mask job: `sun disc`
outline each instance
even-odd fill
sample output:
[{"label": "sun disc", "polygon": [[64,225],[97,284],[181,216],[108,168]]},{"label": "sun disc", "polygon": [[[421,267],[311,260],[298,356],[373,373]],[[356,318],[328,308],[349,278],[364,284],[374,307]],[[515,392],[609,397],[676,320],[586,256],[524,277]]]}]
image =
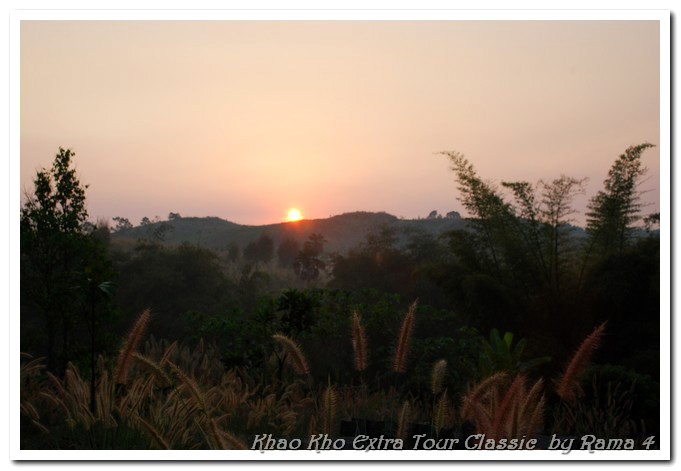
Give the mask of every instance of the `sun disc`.
[{"label": "sun disc", "polygon": [[302,215],[300,211],[294,208],[289,210],[288,215],[288,221],[297,221],[302,219]]}]

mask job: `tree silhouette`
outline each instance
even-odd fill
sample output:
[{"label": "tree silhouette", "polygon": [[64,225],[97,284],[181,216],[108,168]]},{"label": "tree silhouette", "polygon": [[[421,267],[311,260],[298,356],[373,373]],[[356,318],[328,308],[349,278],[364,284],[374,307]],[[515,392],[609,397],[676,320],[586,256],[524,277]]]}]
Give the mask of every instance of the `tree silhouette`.
[{"label": "tree silhouette", "polygon": [[244,250],[244,257],[249,261],[253,263],[262,263],[267,264],[274,258],[274,244],[272,238],[266,234],[262,234],[258,239],[249,243]]},{"label": "tree silhouette", "polygon": [[641,158],[643,151],[654,146],[648,143],[629,147],[613,164],[604,183],[604,189],[599,192],[590,200],[587,224],[587,232],[589,236],[589,251],[595,250],[602,254],[622,251],[631,238],[633,224],[640,219],[640,192],[638,188],[642,178],[648,170],[642,165]]},{"label": "tree silhouette", "polygon": [[[94,282],[100,284],[109,280],[112,275],[111,266],[105,252],[103,233],[95,227],[86,233],[85,185],[81,184],[72,165],[73,151],[60,148],[50,170],[42,169],[37,172],[33,193],[26,195],[26,201],[21,210],[21,277],[22,301],[41,315],[44,321],[48,367],[52,370],[63,367],[70,351],[77,350],[77,342],[71,337],[75,326],[86,320],[96,334],[94,327],[107,321],[110,307],[101,303],[95,314],[91,300],[91,287]],[[57,336],[61,332],[61,366],[57,361]],[[92,336],[92,355],[96,347]]]},{"label": "tree silhouette", "polygon": [[132,223],[126,218],[118,216],[117,216],[112,218],[112,219],[116,224],[114,227],[113,231],[115,232],[119,232],[127,230],[134,228],[133,227]]},{"label": "tree silhouette", "polygon": [[285,237],[279,244],[277,251],[277,255],[280,266],[285,267],[292,267],[298,254],[300,250],[300,245],[298,241],[290,237]]},{"label": "tree silhouette", "polygon": [[318,257],[322,254],[324,244],[326,241],[322,234],[312,233],[304,244],[303,248],[298,254],[294,263],[294,270],[300,279],[304,281],[312,281],[317,279],[320,275],[321,271],[325,269],[325,263]]}]

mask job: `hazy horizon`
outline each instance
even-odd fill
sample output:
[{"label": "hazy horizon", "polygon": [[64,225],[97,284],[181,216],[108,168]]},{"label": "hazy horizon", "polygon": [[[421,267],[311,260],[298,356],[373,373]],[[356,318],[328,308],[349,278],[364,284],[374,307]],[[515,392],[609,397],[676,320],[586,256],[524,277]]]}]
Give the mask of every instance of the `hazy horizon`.
[{"label": "hazy horizon", "polygon": [[[30,190],[36,169],[50,165],[59,146],[74,149],[81,181],[90,185],[86,196],[91,219],[124,216],[137,225],[143,216],[165,218],[170,211],[186,216],[215,216],[242,224],[264,225],[284,221],[289,208],[299,208],[306,220],[357,211],[384,212],[409,219],[456,210],[463,214],[448,160],[436,152],[450,149],[466,154],[484,179],[536,181],[566,175],[589,178],[585,195],[575,198],[576,224],[583,225],[585,204],[600,188],[611,164],[628,146],[648,141],[659,146],[659,24],[654,21],[559,21],[323,22],[21,21],[21,189]],[[649,169],[643,197],[644,213],[659,211],[660,149],[646,150],[642,160]]]}]

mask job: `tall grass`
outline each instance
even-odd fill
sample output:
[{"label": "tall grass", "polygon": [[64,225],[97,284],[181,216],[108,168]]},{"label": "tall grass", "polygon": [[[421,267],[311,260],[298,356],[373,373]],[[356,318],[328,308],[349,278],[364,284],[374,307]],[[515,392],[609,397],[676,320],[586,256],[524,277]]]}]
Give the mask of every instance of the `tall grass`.
[{"label": "tall grass", "polygon": [[[40,436],[44,447],[60,447],[66,443],[71,447],[116,448],[135,447],[165,449],[247,449],[248,440],[256,434],[268,433],[288,437],[302,437],[320,432],[335,435],[339,420],[353,417],[359,403],[376,418],[389,421],[387,433],[394,431],[396,437],[406,439],[413,421],[430,423],[436,436],[455,421],[454,406],[460,404],[458,418],[472,422],[477,431],[495,439],[530,437],[542,429],[547,406],[545,384],[542,378],[530,381],[524,376],[500,371],[471,385],[465,395],[458,399],[450,396],[444,380],[448,365],[444,358],[433,363],[428,394],[411,397],[393,385],[387,389],[334,385],[329,377],[324,386],[313,383],[307,360],[300,345],[287,336],[276,333],[273,338],[285,356],[285,362],[300,376],[284,381],[274,381],[264,376],[255,377],[238,368],[226,369],[215,349],[202,341],[194,348],[149,337],[140,349],[150,312],[144,311],[135,323],[114,362],[99,357],[94,411],[90,406],[90,387],[75,365],[69,363],[62,379],[50,373],[43,375],[42,360],[22,354],[21,381],[21,419]],[[601,339],[605,326],[601,325],[583,341],[555,387],[558,398],[573,398],[579,387],[579,377]],[[402,321],[392,371],[405,372],[416,307],[413,302]],[[354,314],[352,332],[355,369],[366,368],[367,346],[359,315]],[[597,410],[582,410],[575,406],[565,410],[564,423],[576,424],[575,410],[588,415],[585,421],[603,420]],[[607,407],[619,411],[612,400]],[[611,427],[624,427],[624,419]],[[563,405],[576,403],[563,400]]]},{"label": "tall grass", "polygon": [[417,301],[414,301],[410,306],[403,320],[400,330],[396,346],[393,364],[393,371],[399,373],[405,373],[407,362],[410,349],[414,326],[414,319],[417,306]]}]

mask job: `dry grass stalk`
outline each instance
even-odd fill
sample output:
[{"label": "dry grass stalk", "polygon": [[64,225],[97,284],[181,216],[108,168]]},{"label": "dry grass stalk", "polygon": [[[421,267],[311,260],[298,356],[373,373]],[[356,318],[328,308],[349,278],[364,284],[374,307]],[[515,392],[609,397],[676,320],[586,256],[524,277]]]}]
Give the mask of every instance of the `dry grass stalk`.
[{"label": "dry grass stalk", "polygon": [[520,408],[520,415],[524,417],[528,415],[533,407],[537,405],[542,394],[544,384],[544,380],[540,377],[535,383],[525,397]]},{"label": "dry grass stalk", "polygon": [[354,312],[352,320],[352,342],[354,353],[354,363],[356,371],[363,371],[367,369],[368,365],[368,354],[367,341],[364,329],[361,323],[361,319],[358,313]]},{"label": "dry grass stalk", "polygon": [[318,431],[318,427],[316,415],[312,415],[310,418],[308,425],[308,436],[316,435]]},{"label": "dry grass stalk", "polygon": [[222,434],[224,439],[228,446],[232,449],[244,450],[249,449],[244,442],[229,432],[223,431]]},{"label": "dry grass stalk", "polygon": [[138,362],[143,365],[158,376],[167,385],[171,384],[172,382],[170,378],[159,364],[147,357],[136,352],[133,354],[133,358]]},{"label": "dry grass stalk", "polygon": [[434,396],[435,395],[439,394],[442,390],[444,379],[445,374],[447,366],[447,362],[444,358],[434,363],[431,374],[431,390]]},{"label": "dry grass stalk", "polygon": [[544,417],[545,405],[545,398],[543,394],[540,399],[529,418],[525,433],[529,439],[530,438],[533,437],[534,433],[542,426]]},{"label": "dry grass stalk", "polygon": [[398,421],[398,425],[397,429],[396,438],[403,440],[406,440],[409,424],[410,419],[411,421],[411,407],[409,401],[405,401],[401,409]]},{"label": "dry grass stalk", "polygon": [[604,322],[593,331],[590,335],[586,337],[577,350],[571,360],[561,378],[556,382],[556,392],[561,399],[568,402],[573,402],[581,391],[578,381],[581,374],[587,367],[603,336],[607,322]]},{"label": "dry grass stalk", "polygon": [[171,356],[175,351],[177,347],[177,341],[175,341],[171,344],[170,344],[164,352],[159,362],[159,365],[163,366],[167,361],[169,361]]},{"label": "dry grass stalk", "polygon": [[497,373],[479,384],[464,398],[461,414],[462,418],[473,420],[478,433],[483,433],[496,440],[504,438],[519,438],[524,435],[529,437],[542,425],[545,405],[545,399],[542,393],[544,383],[542,378],[535,382],[531,389],[527,393],[525,377],[521,375],[516,376],[508,387],[504,375]]},{"label": "dry grass stalk", "polygon": [[163,437],[159,431],[149,423],[137,414],[136,419],[143,427],[147,431],[151,437],[157,444],[161,449],[167,450],[171,449],[167,442]]},{"label": "dry grass stalk", "polygon": [[150,309],[145,309],[137,320],[119,353],[116,364],[116,369],[115,380],[116,384],[123,384],[127,381],[127,376],[133,354],[137,349],[141,340],[147,325],[150,318]]},{"label": "dry grass stalk", "polygon": [[448,405],[447,390],[445,389],[438,401],[436,406],[435,411],[433,422],[433,426],[436,434],[439,434],[444,427],[447,421],[448,417]]},{"label": "dry grass stalk", "polygon": [[207,420],[208,420],[210,436],[214,442],[216,448],[224,450],[228,448],[226,443],[223,437],[223,433],[220,429],[215,419],[208,417]]},{"label": "dry grass stalk", "polygon": [[399,373],[404,373],[406,370],[406,365],[410,348],[412,333],[413,335],[414,319],[415,312],[417,305],[417,301],[414,301],[410,306],[403,320],[398,339],[393,366],[393,371]]},{"label": "dry grass stalk", "polygon": [[304,375],[309,374],[309,369],[307,361],[301,349],[297,343],[289,337],[282,334],[273,334],[273,339],[283,346],[286,355],[286,359],[288,363],[297,374]]},{"label": "dry grass stalk", "polygon": [[168,362],[168,363],[189,392],[191,397],[194,399],[196,406],[200,409],[205,412],[207,411],[207,403],[205,397],[196,382],[190,378],[178,367],[172,363]]},{"label": "dry grass stalk", "polygon": [[476,385],[462,400],[461,417],[463,420],[470,419],[478,415],[480,404],[482,399],[506,380],[507,374],[503,372],[497,372]]},{"label": "dry grass stalk", "polygon": [[521,375],[517,375],[504,395],[498,407],[494,412],[494,419],[492,425],[491,437],[497,440],[504,436],[504,432],[513,437],[517,434],[518,411],[520,400],[524,395],[525,387],[525,378]]},{"label": "dry grass stalk", "polygon": [[323,426],[323,433],[331,435],[334,429],[334,421],[336,413],[336,402],[337,396],[333,387],[330,383],[323,393],[322,404]]}]

